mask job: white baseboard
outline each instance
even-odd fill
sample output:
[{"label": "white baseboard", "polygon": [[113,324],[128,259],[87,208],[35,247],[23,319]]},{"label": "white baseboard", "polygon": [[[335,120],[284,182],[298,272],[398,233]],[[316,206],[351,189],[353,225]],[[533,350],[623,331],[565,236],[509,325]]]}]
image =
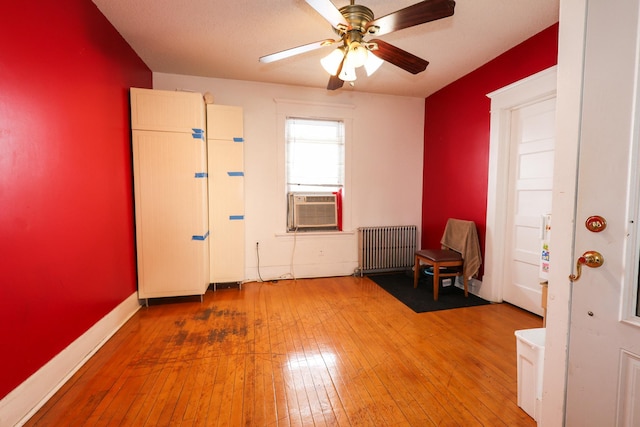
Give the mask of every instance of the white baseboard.
[{"label": "white baseboard", "polygon": [[[470,278],[468,281],[468,292],[484,299],[491,301],[480,293],[482,293],[481,288],[483,282],[475,278]],[[463,281],[461,276],[456,277],[455,286],[461,289],[464,289]]]},{"label": "white baseboard", "polygon": [[21,426],[27,421],[67,382],[123,324],[140,309],[137,292],[133,294],[125,300],[82,335],[1,400],[0,401],[0,426]]}]

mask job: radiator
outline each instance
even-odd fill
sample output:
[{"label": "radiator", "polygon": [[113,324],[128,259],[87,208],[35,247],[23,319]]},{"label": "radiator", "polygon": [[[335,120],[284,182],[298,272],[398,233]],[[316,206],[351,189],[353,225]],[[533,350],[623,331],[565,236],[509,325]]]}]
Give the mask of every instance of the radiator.
[{"label": "radiator", "polygon": [[414,264],[414,257],[416,249],[417,239],[417,227],[413,225],[409,226],[390,226],[364,227],[358,228],[358,251],[359,266],[358,268],[360,275],[367,273],[399,271],[410,269]]}]

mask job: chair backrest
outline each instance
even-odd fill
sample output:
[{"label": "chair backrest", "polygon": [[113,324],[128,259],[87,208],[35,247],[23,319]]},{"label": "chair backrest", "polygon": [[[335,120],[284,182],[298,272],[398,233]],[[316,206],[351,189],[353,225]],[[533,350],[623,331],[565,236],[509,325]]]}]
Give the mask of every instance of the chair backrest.
[{"label": "chair backrest", "polygon": [[471,221],[449,218],[441,239],[441,244],[447,248],[461,252],[467,241],[469,235],[475,231],[475,223]]},{"label": "chair backrest", "polygon": [[464,265],[465,275],[468,277],[474,276],[478,271],[482,262],[479,242],[476,227],[474,221],[469,221],[450,218],[447,223],[440,243],[445,247],[460,253],[464,260]]}]

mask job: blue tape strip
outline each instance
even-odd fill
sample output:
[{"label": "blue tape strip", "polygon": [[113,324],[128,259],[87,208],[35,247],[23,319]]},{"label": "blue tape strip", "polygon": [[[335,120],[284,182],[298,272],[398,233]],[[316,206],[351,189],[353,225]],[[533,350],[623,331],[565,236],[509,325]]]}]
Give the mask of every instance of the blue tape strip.
[{"label": "blue tape strip", "polygon": [[196,128],[192,128],[193,133],[204,134],[204,130],[202,129]]},{"label": "blue tape strip", "polygon": [[195,178],[206,178],[208,177],[208,173],[206,172],[196,172],[195,174]]},{"label": "blue tape strip", "polygon": [[244,138],[240,137],[234,137],[233,140],[235,142],[244,142]]},{"label": "blue tape strip", "polygon": [[244,215],[230,215],[229,218],[229,220],[244,220]]},{"label": "blue tape strip", "polygon": [[198,139],[205,140],[205,136],[204,133],[193,133],[192,136],[194,139]]},{"label": "blue tape strip", "polygon": [[226,173],[231,177],[242,177],[244,176],[244,172],[238,171],[230,171]]},{"label": "blue tape strip", "polygon": [[195,240],[202,241],[206,240],[210,233],[207,230],[206,234],[202,235],[194,235],[192,236],[192,240]]}]

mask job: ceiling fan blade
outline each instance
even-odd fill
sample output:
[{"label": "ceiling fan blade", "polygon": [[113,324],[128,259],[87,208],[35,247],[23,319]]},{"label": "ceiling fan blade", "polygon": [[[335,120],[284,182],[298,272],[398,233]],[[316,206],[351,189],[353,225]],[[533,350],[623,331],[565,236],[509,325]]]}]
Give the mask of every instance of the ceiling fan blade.
[{"label": "ceiling fan blade", "polygon": [[340,12],[330,0],[304,0],[312,7],[331,24],[334,28],[338,28],[340,26],[348,27],[348,23],[344,17]]},{"label": "ceiling fan blade", "polygon": [[335,75],[331,75],[328,83],[327,88],[329,90],[334,90],[338,89],[342,87],[344,83],[344,81],[338,77],[340,74],[342,70],[342,68],[344,64],[345,58],[343,58],[339,65]]},{"label": "ceiling fan blade", "polygon": [[376,43],[378,48],[369,51],[378,57],[399,67],[413,74],[417,74],[425,70],[429,62],[382,40],[377,39],[369,41],[372,43]]},{"label": "ceiling fan blade", "polygon": [[276,61],[307,52],[318,49],[322,47],[329,46],[337,41],[330,39],[325,40],[319,41],[312,43],[292,48],[286,50],[271,54],[263,56],[259,58],[259,62],[264,63],[268,63]]},{"label": "ceiling fan blade", "polygon": [[335,76],[331,75],[327,87],[328,90],[334,90],[338,89],[342,87],[344,83],[345,82],[338,77],[339,76]]},{"label": "ceiling fan blade", "polygon": [[421,2],[376,19],[367,23],[366,29],[377,36],[432,21],[454,15],[455,0],[426,0]]}]

